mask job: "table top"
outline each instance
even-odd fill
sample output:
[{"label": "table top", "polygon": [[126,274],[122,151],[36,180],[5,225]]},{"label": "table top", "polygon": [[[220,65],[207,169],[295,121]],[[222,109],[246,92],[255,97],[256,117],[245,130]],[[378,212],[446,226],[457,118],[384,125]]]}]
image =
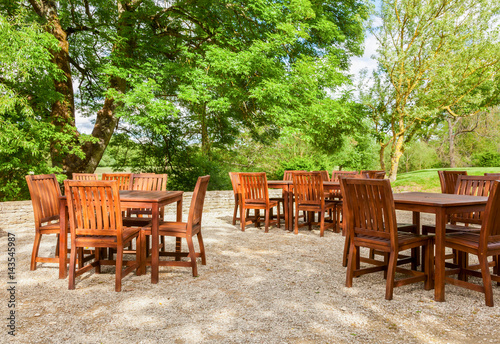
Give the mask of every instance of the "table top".
[{"label": "table top", "polygon": [[400,204],[416,204],[428,206],[439,207],[460,206],[475,205],[486,204],[489,197],[450,194],[423,192],[408,192],[406,193],[393,193],[394,202]]},{"label": "table top", "polygon": [[[273,185],[293,185],[293,181],[289,180],[267,180],[268,184]],[[340,183],[337,181],[323,181],[323,185],[330,186],[340,186]]]},{"label": "table top", "polygon": [[[178,197],[183,195],[183,191],[153,191],[131,190],[119,190],[120,197],[120,201],[131,202],[159,202]],[[62,195],[58,197],[63,201],[67,200],[65,195]]]},{"label": "table top", "polygon": [[152,191],[130,190],[121,190],[119,192],[120,196],[120,200],[126,201],[141,202],[147,201],[151,202],[159,202],[167,199],[179,197],[177,196],[182,196],[183,191]]}]

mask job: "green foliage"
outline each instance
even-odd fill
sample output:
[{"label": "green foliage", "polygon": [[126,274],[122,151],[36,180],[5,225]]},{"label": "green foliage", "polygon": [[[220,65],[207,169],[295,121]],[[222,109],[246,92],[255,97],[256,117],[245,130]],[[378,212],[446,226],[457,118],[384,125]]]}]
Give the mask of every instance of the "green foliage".
[{"label": "green foliage", "polygon": [[0,70],[0,201],[10,200],[29,199],[29,193],[24,176],[31,172],[38,174],[60,172],[60,169],[51,167],[50,160],[50,143],[56,134],[52,126],[46,119],[47,111],[52,101],[59,99],[53,88],[52,78],[60,75],[56,70],[51,60],[51,56],[48,49],[57,49],[57,42],[49,35],[45,33],[35,24],[27,25],[23,22],[25,15],[21,14],[7,18],[0,14],[0,59],[2,66]]},{"label": "green foliage", "polygon": [[491,167],[500,166],[500,154],[496,152],[482,152],[484,153],[480,153],[474,154],[472,158],[475,166],[484,167]]}]

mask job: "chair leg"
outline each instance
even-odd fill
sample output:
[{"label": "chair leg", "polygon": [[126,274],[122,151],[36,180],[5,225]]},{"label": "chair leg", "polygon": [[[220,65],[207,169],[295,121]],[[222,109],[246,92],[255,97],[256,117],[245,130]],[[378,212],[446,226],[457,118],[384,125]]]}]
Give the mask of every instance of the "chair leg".
[{"label": "chair leg", "polygon": [[55,256],[56,258],[59,257],[59,246],[60,242],[59,238],[59,234],[55,235],[57,236],[56,245],[55,252]]},{"label": "chair leg", "polygon": [[492,307],[493,307],[494,303],[493,301],[492,284],[491,277],[489,269],[488,259],[487,256],[479,256],[479,263],[480,263],[483,282],[483,286],[485,295],[485,302],[487,306]]},{"label": "chair leg", "polygon": [[278,201],[277,210],[277,227],[280,228],[280,214],[279,203]]},{"label": "chair leg", "polygon": [[296,208],[296,215],[294,221],[294,234],[298,234],[298,224],[299,210],[297,206]]},{"label": "chair leg", "polygon": [[198,232],[197,236],[200,250],[200,254],[202,262],[202,265],[206,265],[206,258],[204,245],[201,232]]},{"label": "chair leg", "polygon": [[389,264],[387,269],[388,273],[387,272],[386,293],[386,297],[385,295],[386,300],[392,300],[393,296],[394,283],[396,266],[397,266],[397,261],[398,253],[396,252],[391,252],[390,255],[389,260]]},{"label": "chair leg", "polygon": [[354,244],[350,243],[349,246],[349,255],[347,267],[346,280],[346,287],[352,287],[353,276],[356,264],[355,260],[356,256],[357,246],[356,248]]},{"label": "chair leg", "polygon": [[136,239],[136,260],[137,266],[136,271],[136,275],[140,275],[140,272],[142,265],[144,255],[143,254],[144,246],[142,242],[143,238],[144,237],[140,234],[139,234]]},{"label": "chair leg", "polygon": [[[176,238],[176,253],[181,253],[182,251],[182,242],[181,238]],[[180,261],[181,259],[181,258],[180,254],[177,254],[175,258],[175,261]]]},{"label": "chair leg", "polygon": [[187,236],[186,239],[189,252],[189,255],[191,262],[193,277],[197,277],[198,275],[197,269],[197,265],[195,251],[193,241],[191,236]]},{"label": "chair leg", "polygon": [[245,231],[246,217],[246,210],[244,206],[240,206],[240,221],[241,231]]},{"label": "chair leg", "polygon": [[115,282],[115,291],[120,293],[121,289],[122,275],[123,255],[123,246],[119,246],[117,248],[116,257],[116,261]]},{"label": "chair leg", "polygon": [[320,237],[322,237],[324,236],[325,224],[325,213],[326,212],[322,211],[319,213],[320,227]]},{"label": "chair leg", "polygon": [[235,199],[235,204],[233,214],[232,225],[236,225],[237,214],[238,210],[238,204],[236,200]]},{"label": "chair leg", "polygon": [[268,233],[269,229],[270,215],[270,209],[266,209],[265,212],[265,233]]},{"label": "chair leg", "polygon": [[71,249],[69,266],[68,289],[70,290],[74,290],[75,288],[75,281],[76,257],[77,251],[76,246],[72,245]]},{"label": "chair leg", "polygon": [[347,267],[348,261],[349,248],[350,246],[349,234],[347,231],[345,238],[344,249],[343,254],[342,265],[343,267]]},{"label": "chair leg", "polygon": [[36,270],[36,259],[38,255],[41,238],[42,235],[38,232],[35,233],[35,238],[33,246],[31,261],[30,270]]},{"label": "chair leg", "polygon": [[94,255],[95,253],[95,262],[99,262],[98,263],[95,267],[95,272],[96,274],[100,274],[101,270],[101,266],[100,262],[101,256],[101,252],[100,248],[95,248]]},{"label": "chair leg", "polygon": [[432,243],[432,239],[430,239],[428,243],[424,248],[423,267],[423,271],[427,277],[424,284],[424,289],[427,290],[431,290],[433,287],[433,282],[432,278],[434,274],[433,273],[434,250],[434,246]]},{"label": "chair leg", "polygon": [[79,269],[83,267],[84,266],[83,257],[84,253],[84,249],[83,247],[79,247],[78,249],[77,247],[78,253],[77,260]]}]

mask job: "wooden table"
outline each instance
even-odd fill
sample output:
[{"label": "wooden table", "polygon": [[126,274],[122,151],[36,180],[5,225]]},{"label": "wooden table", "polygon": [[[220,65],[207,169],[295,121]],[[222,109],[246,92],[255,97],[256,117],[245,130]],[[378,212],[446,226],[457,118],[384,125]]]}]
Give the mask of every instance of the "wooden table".
[{"label": "wooden table", "polygon": [[[293,230],[293,181],[289,180],[268,180],[268,188],[273,189],[283,189],[284,203],[285,215],[284,213],[285,221],[285,229],[291,231]],[[323,187],[325,191],[334,190],[340,190],[340,183],[333,181],[323,181]]]},{"label": "wooden table", "polygon": [[445,274],[445,240],[447,215],[451,214],[464,213],[476,211],[484,211],[488,197],[447,194],[420,192],[410,192],[406,193],[397,193],[393,194],[396,209],[401,210],[413,211],[413,223],[420,227],[420,212],[436,214],[435,259],[435,301],[445,302],[444,280]]},{"label": "wooden table", "polygon": [[[151,262],[151,282],[155,284],[158,283],[159,267],[159,237],[158,233],[159,221],[159,209],[165,205],[177,202],[177,217],[176,221],[182,222],[182,203],[183,191],[154,191],[124,190],[119,192],[122,210],[129,208],[152,208],[152,239]],[[67,275],[67,236],[68,238],[67,223],[68,215],[66,201],[66,196],[60,197],[60,238],[59,261],[59,278],[65,278]],[[144,268],[141,265],[141,270]],[[140,262],[143,264],[146,262]]]}]

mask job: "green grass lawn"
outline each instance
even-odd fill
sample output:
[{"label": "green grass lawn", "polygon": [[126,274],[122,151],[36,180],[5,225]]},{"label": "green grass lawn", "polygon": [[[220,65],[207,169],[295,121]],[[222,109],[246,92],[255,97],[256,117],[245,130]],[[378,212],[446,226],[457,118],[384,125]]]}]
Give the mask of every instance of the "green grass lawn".
[{"label": "green grass lawn", "polygon": [[468,175],[482,175],[485,173],[500,173],[500,167],[467,167],[465,168],[451,168],[429,169],[421,170],[405,173],[398,173],[396,182],[391,183],[395,192],[412,191],[441,192],[439,179],[437,171],[440,170],[448,170],[467,171]]}]

